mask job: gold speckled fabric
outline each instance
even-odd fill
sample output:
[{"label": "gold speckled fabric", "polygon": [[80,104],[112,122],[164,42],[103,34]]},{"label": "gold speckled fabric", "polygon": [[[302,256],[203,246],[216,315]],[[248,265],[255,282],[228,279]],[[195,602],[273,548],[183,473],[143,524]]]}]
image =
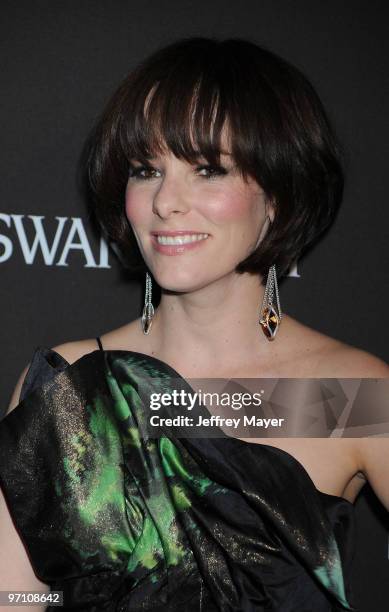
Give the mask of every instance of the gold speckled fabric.
[{"label": "gold speckled fabric", "polygon": [[70,365],[52,349],[36,348],[18,406],[0,422],[0,480],[12,516],[27,549],[37,576],[54,590],[64,591],[64,610],[150,612],[263,612],[324,612],[354,609],[350,602],[350,566],[354,527],[353,505],[346,500],[319,492],[302,465],[287,452],[268,445],[248,443],[225,435],[217,438],[181,438],[168,429],[161,437],[150,438],[144,431],[148,408],[145,398],[153,384],[158,391],[172,389],[179,378],[183,389],[187,382],[171,367],[156,358],[131,351],[93,351]]}]

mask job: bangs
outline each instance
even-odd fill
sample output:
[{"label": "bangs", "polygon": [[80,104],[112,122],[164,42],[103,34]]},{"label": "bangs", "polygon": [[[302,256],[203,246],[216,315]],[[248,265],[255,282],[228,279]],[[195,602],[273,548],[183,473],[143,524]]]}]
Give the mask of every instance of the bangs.
[{"label": "bangs", "polygon": [[[197,162],[200,157],[206,159],[210,164],[220,165],[220,154],[232,155],[236,160],[242,160],[242,151],[235,151],[241,138],[234,136],[233,112],[230,101],[236,99],[236,94],[225,84],[235,82],[231,75],[226,75],[226,65],[216,57],[212,62],[203,57],[186,57],[177,62],[167,73],[154,82],[143,73],[138,81],[136,73],[133,86],[128,88],[129,93],[117,132],[119,146],[129,165],[133,159],[145,164],[151,159],[170,151],[178,158],[193,164]],[[246,163],[242,167],[238,164],[238,168],[244,176]]]}]

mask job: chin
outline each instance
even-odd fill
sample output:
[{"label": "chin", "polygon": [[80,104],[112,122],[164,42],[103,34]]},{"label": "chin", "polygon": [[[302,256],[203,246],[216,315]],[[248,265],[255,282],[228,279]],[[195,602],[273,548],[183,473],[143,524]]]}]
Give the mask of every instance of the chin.
[{"label": "chin", "polygon": [[184,281],[180,282],[176,281],[167,281],[163,283],[159,283],[161,289],[167,292],[182,293],[189,293],[200,289],[204,286],[206,286],[206,282],[205,284],[200,283],[196,284],[192,281],[182,282]]},{"label": "chin", "polygon": [[177,292],[181,292],[181,293],[194,291],[206,286],[212,282],[212,279],[207,279],[201,274],[196,274],[189,270],[187,271],[180,270],[180,271],[173,273],[171,271],[163,273],[158,273],[156,272],[154,277],[159,286],[166,291]]}]

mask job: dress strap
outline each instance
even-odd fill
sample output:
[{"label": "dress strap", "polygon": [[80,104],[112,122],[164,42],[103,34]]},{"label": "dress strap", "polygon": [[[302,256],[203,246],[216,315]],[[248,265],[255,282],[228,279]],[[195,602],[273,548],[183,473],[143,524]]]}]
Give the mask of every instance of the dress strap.
[{"label": "dress strap", "polygon": [[100,337],[96,337],[96,340],[100,350],[102,351],[104,350],[102,345]]}]

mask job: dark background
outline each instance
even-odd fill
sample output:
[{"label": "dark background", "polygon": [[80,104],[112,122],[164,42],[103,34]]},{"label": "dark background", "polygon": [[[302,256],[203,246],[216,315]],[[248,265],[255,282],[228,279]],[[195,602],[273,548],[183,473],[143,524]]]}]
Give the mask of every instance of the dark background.
[{"label": "dark background", "polygon": [[[109,257],[109,267],[99,267],[99,243],[77,183],[77,170],[82,148],[93,123],[115,88],[133,66],[156,48],[184,36],[245,37],[264,45],[302,68],[320,94],[346,151],[346,189],[342,208],[331,231],[297,267],[299,276],[291,275],[280,284],[281,307],[285,312],[319,331],[366,350],[388,361],[387,311],[388,221],[387,175],[388,145],[388,6],[386,2],[284,1],[279,0],[226,2],[154,1],[1,1],[0,45],[1,85],[0,267],[1,283],[1,364],[0,415],[6,408],[16,380],[37,345],[52,346],[63,342],[95,336],[135,318],[140,315],[143,287],[123,276],[113,253]],[[353,585],[360,612],[388,610],[389,597],[388,516],[368,488],[356,502],[358,536]],[[59,216],[66,219],[53,263],[45,262],[40,248],[28,259],[25,248],[32,248],[36,236],[31,215],[40,216],[49,249],[54,239]],[[73,248],[59,266],[73,223],[80,223],[86,235],[75,234],[74,242],[84,239],[84,250]],[[97,264],[85,257],[87,243]]]}]

